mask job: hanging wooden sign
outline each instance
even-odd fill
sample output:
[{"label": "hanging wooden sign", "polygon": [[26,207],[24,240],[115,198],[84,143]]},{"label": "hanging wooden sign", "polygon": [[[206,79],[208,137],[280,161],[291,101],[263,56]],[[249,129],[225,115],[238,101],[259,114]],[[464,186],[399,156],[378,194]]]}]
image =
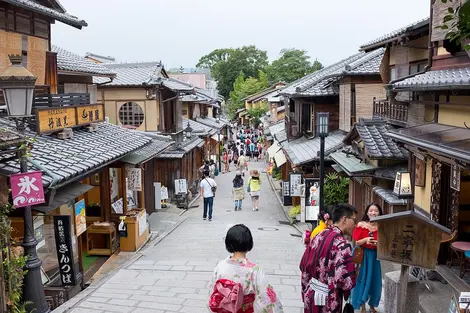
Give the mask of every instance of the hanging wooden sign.
[{"label": "hanging wooden sign", "polygon": [[426,162],[416,157],[415,160],[416,160],[415,165],[415,186],[423,187],[425,186],[426,172]]},{"label": "hanging wooden sign", "polygon": [[64,129],[65,128],[70,128],[88,125],[97,122],[104,121],[104,109],[103,104],[95,104],[97,105],[57,107],[48,107],[36,108],[37,133],[39,134],[48,133]]},{"label": "hanging wooden sign", "polygon": [[458,191],[460,191],[460,175],[461,175],[459,166],[453,165],[451,167],[451,176],[450,187],[455,190]]}]

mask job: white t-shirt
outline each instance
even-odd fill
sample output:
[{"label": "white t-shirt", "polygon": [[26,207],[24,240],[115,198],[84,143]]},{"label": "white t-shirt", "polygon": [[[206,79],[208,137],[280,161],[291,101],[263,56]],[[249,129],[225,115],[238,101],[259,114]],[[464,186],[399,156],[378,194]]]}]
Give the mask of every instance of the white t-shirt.
[{"label": "white t-shirt", "polygon": [[214,195],[214,193],[212,191],[212,187],[217,187],[215,180],[209,177],[205,177],[207,178],[203,178],[200,184],[201,189],[202,187],[203,192],[203,196],[204,198],[213,197]]}]

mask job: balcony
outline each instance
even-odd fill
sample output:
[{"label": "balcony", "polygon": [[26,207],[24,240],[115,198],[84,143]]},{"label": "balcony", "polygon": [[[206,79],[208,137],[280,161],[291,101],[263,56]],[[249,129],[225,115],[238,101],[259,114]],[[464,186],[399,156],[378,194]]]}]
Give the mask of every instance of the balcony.
[{"label": "balcony", "polygon": [[402,126],[406,125],[408,118],[408,105],[399,103],[393,103],[388,100],[376,100],[374,97],[373,104],[373,118],[382,118],[386,120],[390,123]]},{"label": "balcony", "polygon": [[[39,85],[35,87],[33,105],[33,107],[55,107],[77,105],[88,105],[92,104],[90,98],[90,93],[79,93],[57,94],[49,94],[49,86],[43,85]],[[0,90],[0,110],[6,105],[4,99],[2,90]]]}]

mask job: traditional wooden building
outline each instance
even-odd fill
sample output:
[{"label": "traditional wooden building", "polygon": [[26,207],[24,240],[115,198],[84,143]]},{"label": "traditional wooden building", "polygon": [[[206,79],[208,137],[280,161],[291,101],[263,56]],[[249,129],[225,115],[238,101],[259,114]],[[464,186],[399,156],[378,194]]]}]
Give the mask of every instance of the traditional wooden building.
[{"label": "traditional wooden building", "polygon": [[[329,130],[330,134],[325,140],[325,151],[327,155],[341,148],[343,139],[348,131],[350,119],[345,124],[345,112],[352,109],[361,108],[358,112],[361,117],[371,117],[372,110],[361,109],[367,104],[368,90],[382,84],[379,73],[379,67],[383,54],[383,49],[367,53],[361,52],[306,76],[288,85],[279,92],[285,99],[286,110],[285,125],[286,141],[281,145],[289,164],[283,164],[283,179],[286,179],[287,173],[294,168],[308,176],[318,177],[317,164],[319,160],[320,139],[316,134],[316,126],[317,112],[329,112]],[[358,92],[350,92],[358,85]],[[327,158],[328,165],[332,162]],[[371,94],[369,101],[374,98]]]},{"label": "traditional wooden building", "polygon": [[360,216],[362,216],[364,209],[371,203],[377,203],[382,207],[384,214],[394,213],[402,211],[407,209],[405,200],[399,198],[393,194],[393,188],[397,172],[406,171],[407,169],[408,152],[389,137],[384,137],[386,132],[394,128],[382,120],[370,120],[360,119],[353,127],[343,140],[344,146],[342,149],[330,154],[331,159],[337,164],[334,168],[339,172],[345,174],[351,178],[349,184],[349,203],[357,208]]}]

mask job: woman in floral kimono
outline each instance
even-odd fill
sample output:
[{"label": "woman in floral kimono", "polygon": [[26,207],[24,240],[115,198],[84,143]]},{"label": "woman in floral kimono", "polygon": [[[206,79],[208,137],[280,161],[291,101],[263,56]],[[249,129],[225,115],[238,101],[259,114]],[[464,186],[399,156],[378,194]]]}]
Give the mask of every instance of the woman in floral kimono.
[{"label": "woman in floral kimono", "polygon": [[344,236],[352,234],[355,225],[355,221],[357,210],[353,207],[347,204],[340,204],[335,206],[332,214],[333,226],[324,230],[314,237],[305,251],[300,264],[300,268],[302,275],[301,280],[302,294],[302,298],[304,302],[304,313],[340,313],[342,309],[342,304],[343,298],[348,300],[351,289],[355,286],[355,266],[352,259],[352,248],[348,241]]},{"label": "woman in floral kimono", "polygon": [[209,308],[211,312],[224,313],[283,313],[283,309],[278,297],[261,268],[257,265],[249,261],[246,257],[247,252],[253,248],[253,239],[249,228],[242,224],[238,224],[230,228],[227,233],[225,240],[226,250],[233,255],[218,263],[209,286],[210,289]]}]

